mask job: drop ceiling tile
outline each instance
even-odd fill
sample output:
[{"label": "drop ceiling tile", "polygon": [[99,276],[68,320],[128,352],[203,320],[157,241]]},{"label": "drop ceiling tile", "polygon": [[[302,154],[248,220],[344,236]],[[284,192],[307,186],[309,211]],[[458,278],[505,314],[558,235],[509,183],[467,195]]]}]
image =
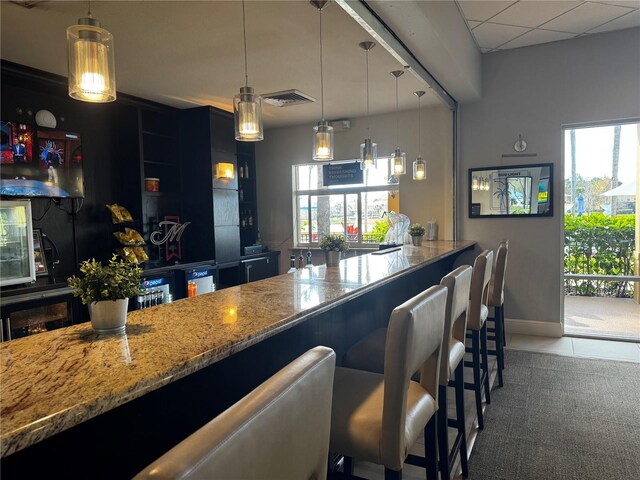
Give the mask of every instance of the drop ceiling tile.
[{"label": "drop ceiling tile", "polygon": [[547,2],[533,1],[521,1],[501,12],[489,20],[493,23],[497,23],[525,27],[536,27],[580,5],[583,2],[577,1],[551,1]]},{"label": "drop ceiling tile", "polygon": [[603,25],[597,27],[589,31],[589,33],[597,33],[601,32],[625,29],[627,28],[640,27],[640,10],[635,10],[630,13],[618,18],[611,21]]},{"label": "drop ceiling tile", "polygon": [[640,9],[640,0],[626,1],[604,0],[594,0],[594,3],[612,4],[613,5],[622,6],[631,8]]},{"label": "drop ceiling tile", "polygon": [[485,21],[515,2],[513,1],[457,1],[464,15],[466,20]]},{"label": "drop ceiling tile", "polygon": [[545,30],[535,29],[501,46],[500,49],[507,49],[516,48],[538,44],[540,44],[572,38],[576,35],[575,34],[563,32],[547,31]]},{"label": "drop ceiling tile", "polygon": [[467,21],[470,31],[471,30],[480,25],[483,22],[473,21]]},{"label": "drop ceiling tile", "polygon": [[628,13],[628,9],[624,7],[587,2],[549,22],[542,25],[544,29],[567,32],[580,33],[587,31],[613,19]]},{"label": "drop ceiling tile", "polygon": [[509,41],[526,32],[531,29],[522,27],[510,26],[488,23],[484,23],[476,28],[472,32],[475,37],[477,42],[480,47],[489,48],[495,48],[504,43]]}]

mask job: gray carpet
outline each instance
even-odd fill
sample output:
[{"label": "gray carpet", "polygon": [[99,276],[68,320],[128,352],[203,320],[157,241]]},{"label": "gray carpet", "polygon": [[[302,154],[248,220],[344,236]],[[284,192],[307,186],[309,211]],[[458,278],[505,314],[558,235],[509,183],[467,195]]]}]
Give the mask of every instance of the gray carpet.
[{"label": "gray carpet", "polygon": [[485,427],[476,440],[469,463],[471,480],[581,480],[640,479],[640,364],[559,356],[546,354],[506,350],[505,387],[492,390],[492,404],[487,407],[485,415]]}]

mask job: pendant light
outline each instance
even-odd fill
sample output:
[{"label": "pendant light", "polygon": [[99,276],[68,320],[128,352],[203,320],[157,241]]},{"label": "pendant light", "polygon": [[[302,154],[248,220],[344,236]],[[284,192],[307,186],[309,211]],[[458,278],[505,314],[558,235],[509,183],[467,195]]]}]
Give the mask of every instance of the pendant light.
[{"label": "pendant light", "polygon": [[324,96],[323,73],[323,54],[322,31],[322,10],[329,2],[329,0],[311,0],[311,3],[319,10],[319,28],[320,62],[321,106],[321,119],[313,129],[314,133],[313,160],[318,161],[328,161],[333,160],[334,133],[333,128],[324,118]]},{"label": "pendant light", "polygon": [[[426,180],[426,161],[422,157],[420,153],[419,153],[413,163],[413,179],[418,181],[422,181]],[[420,135],[421,133],[421,115],[420,102],[421,98],[425,93],[425,91],[417,91],[413,93],[418,97],[418,153],[421,149]]]},{"label": "pendant light", "polygon": [[248,78],[247,57],[246,34],[245,1],[242,1],[243,29],[244,49],[245,82],[245,86],[240,88],[240,93],[234,97],[234,109],[235,139],[239,141],[251,142],[260,141],[264,139],[261,108],[262,98],[254,93],[254,89],[248,86]]},{"label": "pendant light", "polygon": [[391,75],[395,77],[395,90],[396,112],[396,147],[390,158],[390,166],[391,176],[388,183],[398,183],[398,179],[397,176],[406,174],[406,154],[402,152],[399,146],[399,114],[398,91],[398,78],[404,74],[404,70],[396,70],[391,72]]},{"label": "pendant light", "polygon": [[99,21],[92,17],[89,3],[87,17],[80,18],[77,25],[67,27],[68,86],[69,96],[77,100],[96,103],[113,102],[116,98],[113,35],[101,27]]},{"label": "pendant light", "polygon": [[365,138],[364,143],[360,145],[360,154],[361,168],[375,167],[377,156],[377,144],[372,142],[370,135],[369,103],[369,52],[376,44],[370,41],[367,41],[359,43],[359,47],[366,51],[366,87],[367,109],[367,138]]}]

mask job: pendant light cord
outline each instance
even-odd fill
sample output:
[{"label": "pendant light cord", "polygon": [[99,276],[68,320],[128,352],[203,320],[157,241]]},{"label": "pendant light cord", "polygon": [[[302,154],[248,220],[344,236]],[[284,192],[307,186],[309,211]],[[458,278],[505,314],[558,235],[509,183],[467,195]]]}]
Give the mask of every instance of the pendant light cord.
[{"label": "pendant light cord", "polygon": [[321,91],[321,118],[324,123],[324,97],[323,74],[323,52],[322,29],[322,8],[319,8],[319,17],[320,39],[320,69]]},{"label": "pendant light cord", "polygon": [[91,2],[92,1],[88,0],[88,17],[91,17],[92,16],[91,11]]},{"label": "pendant light cord", "polygon": [[369,50],[366,50],[366,91],[367,113],[367,132],[370,133],[370,128],[369,107]]},{"label": "pendant light cord", "polygon": [[418,152],[419,152],[418,156],[421,156],[421,96],[419,96],[418,99],[419,106],[418,111]]},{"label": "pendant light cord", "polygon": [[242,1],[243,26],[244,51],[245,73],[245,86],[248,86],[248,74],[247,51],[246,30],[245,7],[245,1],[243,0]]},{"label": "pendant light cord", "polygon": [[399,129],[398,110],[398,104],[399,106],[398,97],[398,76],[395,76],[395,85],[396,105],[396,144],[397,148],[399,145]]}]

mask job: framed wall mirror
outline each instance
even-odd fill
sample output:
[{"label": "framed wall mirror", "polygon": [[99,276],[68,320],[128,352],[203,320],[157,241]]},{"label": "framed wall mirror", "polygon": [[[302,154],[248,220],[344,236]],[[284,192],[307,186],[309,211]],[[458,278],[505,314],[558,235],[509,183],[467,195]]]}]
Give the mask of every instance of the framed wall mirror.
[{"label": "framed wall mirror", "polygon": [[553,216],[553,164],[549,163],[535,164],[512,166],[488,167],[476,169],[469,169],[469,218],[492,217],[526,217]]}]

